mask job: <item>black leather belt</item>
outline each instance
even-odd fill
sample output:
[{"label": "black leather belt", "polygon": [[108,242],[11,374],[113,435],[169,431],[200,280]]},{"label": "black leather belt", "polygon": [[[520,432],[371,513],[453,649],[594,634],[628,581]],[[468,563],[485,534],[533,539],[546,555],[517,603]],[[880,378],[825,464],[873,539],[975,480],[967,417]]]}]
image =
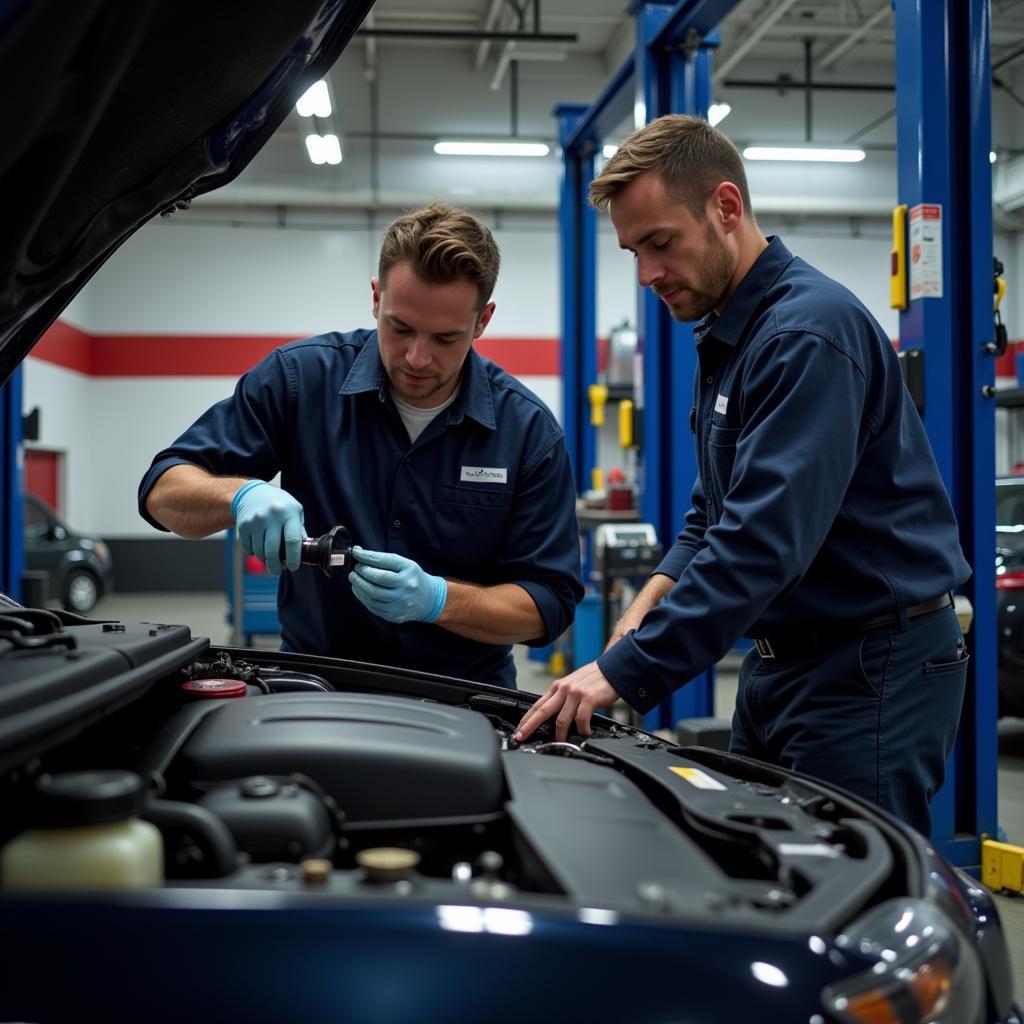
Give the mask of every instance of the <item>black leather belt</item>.
[{"label": "black leather belt", "polygon": [[[899,613],[891,613],[855,623],[848,623],[824,630],[812,630],[753,639],[754,647],[761,658],[766,660],[808,657],[870,631],[888,628],[898,625],[902,619]],[[953,604],[951,595],[946,593],[935,598],[907,608],[905,614],[907,619],[913,619],[944,608]]]}]

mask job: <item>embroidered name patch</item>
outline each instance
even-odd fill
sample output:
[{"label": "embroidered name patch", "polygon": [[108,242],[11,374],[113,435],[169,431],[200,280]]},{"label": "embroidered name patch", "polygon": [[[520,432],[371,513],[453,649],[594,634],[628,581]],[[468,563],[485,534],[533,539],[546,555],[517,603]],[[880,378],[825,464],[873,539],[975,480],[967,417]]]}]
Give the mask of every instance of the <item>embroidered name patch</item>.
[{"label": "embroidered name patch", "polygon": [[725,395],[718,394],[714,409],[715,412],[723,415],[727,412],[728,399]]},{"label": "embroidered name patch", "polygon": [[507,483],[507,469],[498,467],[483,467],[461,466],[460,482],[499,483],[503,484]]}]

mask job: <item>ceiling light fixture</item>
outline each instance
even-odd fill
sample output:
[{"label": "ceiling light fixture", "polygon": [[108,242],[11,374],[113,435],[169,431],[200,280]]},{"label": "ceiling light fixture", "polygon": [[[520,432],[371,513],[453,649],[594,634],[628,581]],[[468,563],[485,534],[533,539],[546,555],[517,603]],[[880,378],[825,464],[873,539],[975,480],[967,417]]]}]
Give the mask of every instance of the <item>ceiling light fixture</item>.
[{"label": "ceiling light fixture", "polygon": [[508,156],[541,157],[546,156],[550,150],[546,143],[518,141],[450,141],[438,141],[434,146],[434,152],[440,155],[483,156]]},{"label": "ceiling light fixture", "polygon": [[336,165],[341,163],[342,157],[339,137],[334,134],[321,135],[315,134],[306,135],[305,141],[310,160],[317,165],[327,164]]},{"label": "ceiling light fixture", "polygon": [[296,104],[296,110],[299,115],[306,117],[313,117],[326,118],[332,115],[332,107],[326,81],[320,80],[313,84],[299,99]]},{"label": "ceiling light fixture", "polygon": [[711,126],[715,126],[721,122],[731,111],[731,105],[727,103],[724,102],[720,103],[712,103],[708,109],[708,121]]},{"label": "ceiling light fixture", "polygon": [[805,162],[837,162],[854,163],[865,159],[865,150],[855,148],[784,147],[752,146],[743,149],[743,158],[750,160],[796,161]]}]

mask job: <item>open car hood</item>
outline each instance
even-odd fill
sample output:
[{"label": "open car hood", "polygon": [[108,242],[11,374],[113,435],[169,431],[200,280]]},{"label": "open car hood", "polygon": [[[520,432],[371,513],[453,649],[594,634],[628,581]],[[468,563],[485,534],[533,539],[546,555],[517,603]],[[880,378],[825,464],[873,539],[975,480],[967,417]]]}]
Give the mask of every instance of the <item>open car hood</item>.
[{"label": "open car hood", "polygon": [[0,4],[0,93],[8,98],[0,116],[3,247],[0,251],[0,384],[4,383],[42,334],[103,263],[142,224],[236,178],[280,124],[303,91],[329,69],[372,6],[372,0],[252,0],[244,4],[202,4],[192,0],[140,0],[128,5],[107,0],[78,5],[54,0]]}]

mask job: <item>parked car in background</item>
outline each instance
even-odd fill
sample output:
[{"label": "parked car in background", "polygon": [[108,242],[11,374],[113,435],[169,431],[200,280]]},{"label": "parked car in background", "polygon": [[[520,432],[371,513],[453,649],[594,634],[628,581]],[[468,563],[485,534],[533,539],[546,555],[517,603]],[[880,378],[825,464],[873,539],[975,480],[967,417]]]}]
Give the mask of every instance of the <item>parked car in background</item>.
[{"label": "parked car in background", "polygon": [[[998,667],[999,715],[1024,717],[1024,475],[1014,475],[996,479],[995,529],[996,610]],[[1019,473],[1017,465],[1012,472]]]},{"label": "parked car in background", "polygon": [[34,496],[26,495],[24,499],[24,524],[25,566],[27,570],[47,572],[49,576],[48,593],[51,597],[59,597],[65,609],[82,614],[92,610],[101,596],[111,589],[113,564],[108,547],[101,539],[74,531],[64,523],[50,506]]},{"label": "parked car in background", "polygon": [[996,479],[996,587],[997,601],[999,714],[1024,717],[1024,477],[1017,476]]}]

